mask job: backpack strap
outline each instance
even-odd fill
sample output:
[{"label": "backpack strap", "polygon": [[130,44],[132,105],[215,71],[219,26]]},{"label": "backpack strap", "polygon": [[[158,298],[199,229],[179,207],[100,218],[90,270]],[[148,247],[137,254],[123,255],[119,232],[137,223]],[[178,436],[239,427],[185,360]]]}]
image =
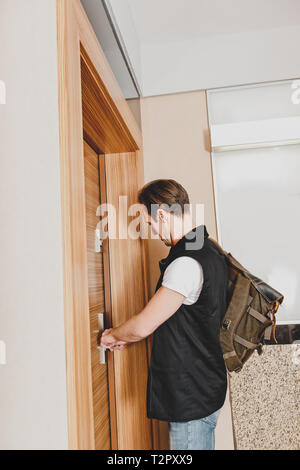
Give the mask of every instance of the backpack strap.
[{"label": "backpack strap", "polygon": [[251,307],[248,308],[248,313],[262,323],[262,324],[267,325],[272,325],[272,321],[267,317],[266,317],[259,312],[254,309]]},{"label": "backpack strap", "polygon": [[210,237],[208,237],[208,241],[209,240],[216,246],[220,253],[226,256],[229,254],[221,247],[221,246],[217,241]]},{"label": "backpack strap", "polygon": [[253,350],[257,348],[257,344],[250,342],[236,334],[234,336],[234,340],[240,344],[248,349],[253,349]]},{"label": "backpack strap", "polygon": [[[229,263],[243,273],[246,278],[250,279],[256,290],[258,290],[268,303],[273,304],[278,304],[277,308],[283,302],[284,298],[283,294],[282,294],[257,277],[253,275],[233,257],[231,253],[227,252],[212,238],[208,237],[209,240],[216,246],[220,253],[224,255]],[[276,310],[273,312],[276,313]]]},{"label": "backpack strap", "polygon": [[243,314],[249,306],[249,298],[251,282],[248,278],[246,278],[240,273],[238,273],[232,297],[230,301],[224,318],[221,327],[220,340],[223,352],[223,357],[229,371],[237,371],[241,369],[243,365],[236,353],[234,343],[236,339],[235,331],[240,319],[236,317],[236,312],[239,311]]},{"label": "backpack strap", "polygon": [[218,242],[210,237],[208,239],[215,245],[220,253],[227,257],[227,258],[231,264],[240,270],[247,273],[249,272],[233,257],[231,253],[225,251]]}]

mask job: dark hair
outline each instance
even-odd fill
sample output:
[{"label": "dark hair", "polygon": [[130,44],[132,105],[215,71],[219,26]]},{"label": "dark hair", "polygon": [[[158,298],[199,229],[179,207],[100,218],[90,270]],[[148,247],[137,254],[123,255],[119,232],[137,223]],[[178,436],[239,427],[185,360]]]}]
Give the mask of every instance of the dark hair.
[{"label": "dark hair", "polygon": [[161,205],[166,211],[180,215],[188,211],[189,207],[184,205],[189,205],[189,197],[187,192],[181,184],[172,179],[156,179],[146,184],[138,193],[138,199],[139,203],[145,205],[148,213],[150,215],[156,219],[157,210]]}]

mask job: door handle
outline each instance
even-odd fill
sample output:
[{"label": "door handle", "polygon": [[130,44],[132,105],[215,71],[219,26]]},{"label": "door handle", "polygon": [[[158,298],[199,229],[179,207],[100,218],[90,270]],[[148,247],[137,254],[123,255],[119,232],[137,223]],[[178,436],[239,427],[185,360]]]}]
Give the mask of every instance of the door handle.
[{"label": "door handle", "polygon": [[95,233],[95,251],[96,253],[100,253],[102,252],[102,248],[103,242],[102,240],[100,228],[96,228]]},{"label": "door handle", "polygon": [[[106,352],[105,354],[106,348],[104,348],[99,345],[97,345],[97,348],[99,352],[99,364],[105,364],[106,362]],[[100,332],[104,330],[104,313],[101,313],[97,314],[99,330],[95,330],[94,333],[98,335],[99,333]]]}]

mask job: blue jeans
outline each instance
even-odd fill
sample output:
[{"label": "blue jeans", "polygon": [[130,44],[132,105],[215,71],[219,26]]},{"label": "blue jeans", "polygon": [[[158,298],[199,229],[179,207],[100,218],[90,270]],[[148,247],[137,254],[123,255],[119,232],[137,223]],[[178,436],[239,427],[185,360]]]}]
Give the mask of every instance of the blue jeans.
[{"label": "blue jeans", "polygon": [[186,422],[169,422],[170,450],[214,450],[215,444],[215,429],[221,409],[208,416],[197,420],[193,420]]}]

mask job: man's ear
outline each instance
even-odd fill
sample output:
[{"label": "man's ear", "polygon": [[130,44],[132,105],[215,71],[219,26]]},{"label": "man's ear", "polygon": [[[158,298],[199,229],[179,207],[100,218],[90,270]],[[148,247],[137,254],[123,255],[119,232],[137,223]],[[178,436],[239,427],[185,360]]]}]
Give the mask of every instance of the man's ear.
[{"label": "man's ear", "polygon": [[158,209],[157,212],[157,221],[161,220],[161,222],[164,218],[164,214],[162,210],[163,209]]}]

